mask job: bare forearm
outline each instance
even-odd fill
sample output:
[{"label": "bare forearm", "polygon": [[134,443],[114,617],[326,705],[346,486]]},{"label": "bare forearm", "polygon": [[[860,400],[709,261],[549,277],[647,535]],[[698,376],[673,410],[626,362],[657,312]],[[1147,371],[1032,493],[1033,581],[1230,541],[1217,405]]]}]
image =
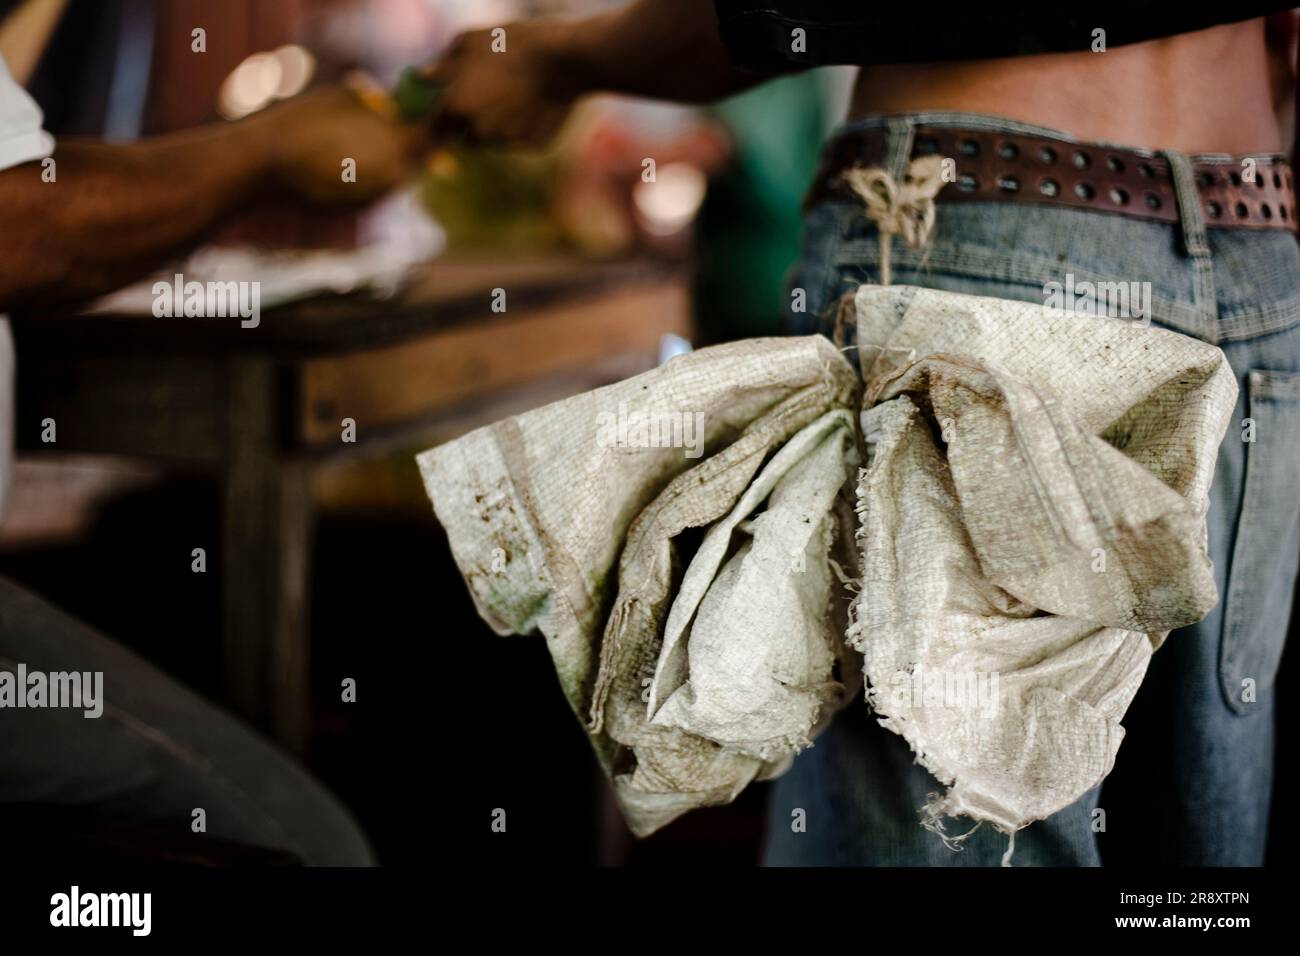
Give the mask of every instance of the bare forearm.
[{"label": "bare forearm", "polygon": [[765,81],[772,76],[740,70],[731,63],[719,34],[717,17],[711,0],[636,0],[628,6],[575,24],[566,45],[574,67],[586,88],[687,102],[708,102],[741,91]]},{"label": "bare forearm", "polygon": [[43,181],[41,163],[30,163],[0,172],[0,232],[5,252],[0,258],[0,310],[46,305],[85,298],[111,290],[143,274],[200,239],[222,215],[251,201],[266,187],[272,164],[268,132],[255,123],[211,127],[132,144],[65,141],[56,148],[53,182]]}]

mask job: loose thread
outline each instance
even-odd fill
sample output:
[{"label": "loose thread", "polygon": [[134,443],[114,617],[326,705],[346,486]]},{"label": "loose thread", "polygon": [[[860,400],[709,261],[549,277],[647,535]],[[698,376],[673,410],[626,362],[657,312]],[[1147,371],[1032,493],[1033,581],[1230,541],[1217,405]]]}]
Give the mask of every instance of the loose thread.
[{"label": "loose thread", "polygon": [[1016,831],[1012,830],[1009,836],[1009,841],[1008,846],[1002,858],[1001,863],[1001,867],[1012,867],[1011,861],[1014,850]]}]

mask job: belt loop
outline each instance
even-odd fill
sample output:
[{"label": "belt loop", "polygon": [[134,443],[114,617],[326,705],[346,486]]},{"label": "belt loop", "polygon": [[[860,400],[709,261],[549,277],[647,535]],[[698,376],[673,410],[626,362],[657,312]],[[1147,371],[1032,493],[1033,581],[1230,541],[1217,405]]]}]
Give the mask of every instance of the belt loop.
[{"label": "belt loop", "polygon": [[1218,342],[1218,313],[1212,261],[1201,197],[1190,160],[1185,153],[1172,149],[1162,151],[1169,162],[1177,201],[1185,251],[1193,259],[1194,273],[1194,296],[1200,317],[1205,325],[1203,337],[1212,342]]},{"label": "belt loop", "polygon": [[887,135],[882,158],[882,165],[896,183],[902,183],[908,171],[914,140],[914,122],[907,116],[888,118]]}]

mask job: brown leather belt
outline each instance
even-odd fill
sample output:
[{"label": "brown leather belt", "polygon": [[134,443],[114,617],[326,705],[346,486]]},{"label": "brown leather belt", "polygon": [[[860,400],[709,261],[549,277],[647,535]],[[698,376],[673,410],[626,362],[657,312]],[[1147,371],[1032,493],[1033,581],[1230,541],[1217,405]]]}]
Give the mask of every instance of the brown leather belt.
[{"label": "brown leather belt", "polygon": [[[933,154],[954,159],[955,181],[945,183],[936,201],[1007,201],[1070,207],[1163,222],[1179,222],[1180,216],[1170,163],[1161,155],[1049,137],[947,127],[915,127],[912,156]],[[1281,157],[1224,157],[1221,161],[1191,164],[1207,227],[1297,230],[1292,168]],[[852,196],[839,175],[850,166],[880,166],[884,149],[884,129],[875,128],[842,134],[828,145],[805,202],[806,208],[822,200]]]}]

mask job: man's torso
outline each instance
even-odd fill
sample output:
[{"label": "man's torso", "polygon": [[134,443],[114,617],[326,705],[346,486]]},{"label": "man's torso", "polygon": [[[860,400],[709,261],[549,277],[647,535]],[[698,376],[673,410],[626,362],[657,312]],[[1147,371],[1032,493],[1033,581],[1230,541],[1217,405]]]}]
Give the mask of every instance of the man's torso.
[{"label": "man's torso", "polygon": [[1274,107],[1263,18],[1097,52],[1059,53],[995,59],[862,67],[854,94],[850,117],[929,110],[949,110],[992,114],[1068,131],[1079,139],[1178,149],[1188,153],[1273,153],[1282,150]]}]

